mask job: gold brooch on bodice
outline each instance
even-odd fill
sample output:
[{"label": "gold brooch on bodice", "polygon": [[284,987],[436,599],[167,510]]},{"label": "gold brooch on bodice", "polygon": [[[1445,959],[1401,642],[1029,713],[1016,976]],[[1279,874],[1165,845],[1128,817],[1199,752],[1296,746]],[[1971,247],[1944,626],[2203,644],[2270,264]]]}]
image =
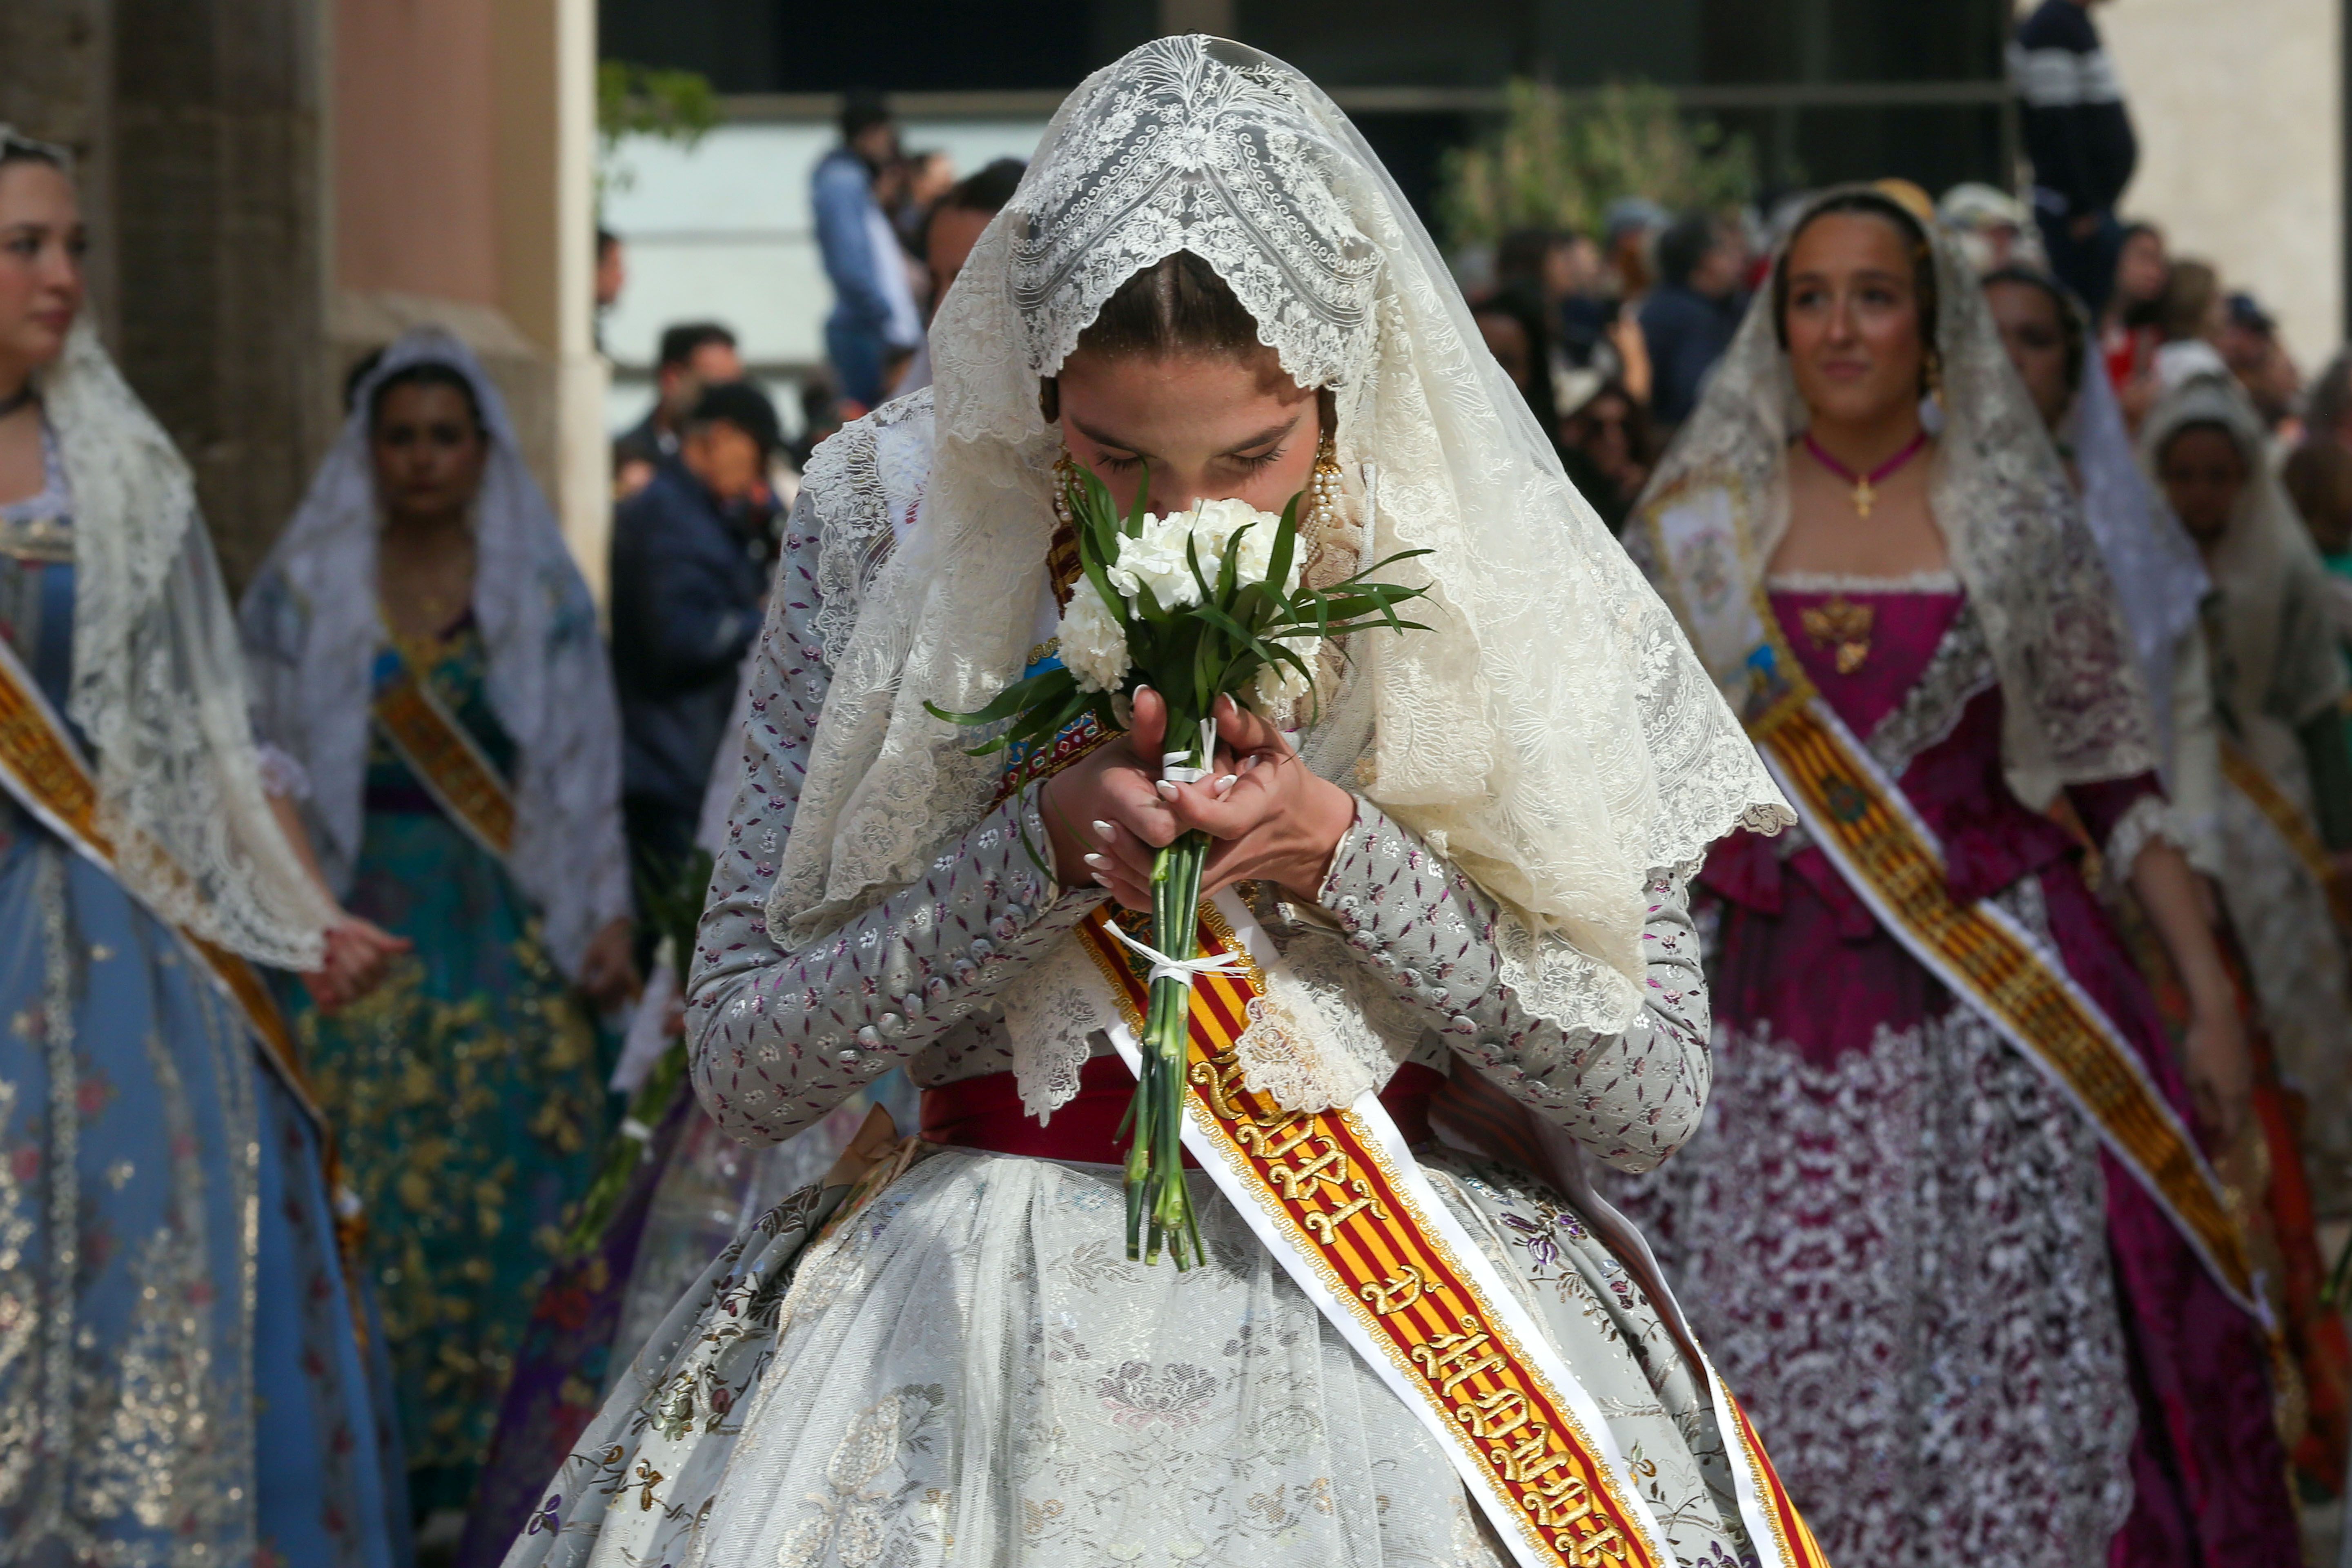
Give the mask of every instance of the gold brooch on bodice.
[{"label": "gold brooch on bodice", "polygon": [[1817,648],[1832,648],[1834,668],[1839,675],[1850,675],[1864,664],[1871,652],[1875,607],[1867,604],[1857,604],[1841,595],[1833,595],[1820,605],[1806,607],[1801,613],[1801,623],[1805,633]]}]

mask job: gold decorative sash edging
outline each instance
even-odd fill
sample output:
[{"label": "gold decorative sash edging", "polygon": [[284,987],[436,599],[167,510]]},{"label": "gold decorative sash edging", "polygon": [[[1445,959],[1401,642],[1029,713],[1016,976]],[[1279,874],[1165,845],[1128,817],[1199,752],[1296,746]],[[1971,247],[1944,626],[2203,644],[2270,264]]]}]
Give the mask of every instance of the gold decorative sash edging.
[{"label": "gold decorative sash edging", "polygon": [[503,862],[511,850],[516,808],[505,778],[460,722],[432,693],[426,676],[402,652],[399,675],[375,696],[371,710],[373,719],[442,810],[489,853]]},{"label": "gold decorative sash edging", "polygon": [[1830,860],[1887,929],[1940,981],[1976,1009],[2078,1107],[2111,1150],[2166,1211],[2221,1288],[2244,1310],[2262,1318],[2244,1247],[2213,1171],[2117,1027],[2024,929],[1989,900],[1963,906],[1949,895],[1940,847],[1907,801],[1816,694],[1804,703],[1782,708],[1755,735],[1767,763]]},{"label": "gold decorative sash edging", "polygon": [[[96,784],[61,723],[4,638],[0,640],[0,785],[62,841],[110,875],[115,875],[111,847],[96,826]],[[332,1130],[310,1090],[287,1018],[257,969],[247,960],[180,927],[150,909],[175,934],[259,1042],[261,1058],[314,1127],[339,1246],[347,1261],[355,1256],[363,1234],[362,1216],[343,1176]],[[365,1319],[358,1317],[362,1344],[366,1341]]]},{"label": "gold decorative sash edging", "polygon": [[[1310,1115],[1287,1111],[1244,1084],[1234,1047],[1273,957],[1244,907],[1229,893],[1202,905],[1201,944],[1204,953],[1241,953],[1246,973],[1202,976],[1193,987],[1184,1144],[1312,1302],[1432,1431],[1521,1568],[1671,1568],[1657,1526],[1591,1397],[1574,1379],[1533,1319],[1431,1187],[1374,1093],[1343,1110]],[[1124,1024],[1108,1032],[1131,1069],[1137,1068],[1148,980],[1105,927],[1115,917],[1107,905],[1080,924],[1077,935],[1106,982]],[[1744,1438],[1752,1463],[1795,1526],[1743,1505],[1757,1546],[1776,1568],[1820,1568],[1822,1560],[1757,1447]]]},{"label": "gold decorative sash edging", "polygon": [[2352,901],[2347,900],[2328,852],[2308,816],[2241,746],[2225,737],[2220,746],[2223,777],[2257,808],[2322,889],[2338,929],[2352,933]]}]

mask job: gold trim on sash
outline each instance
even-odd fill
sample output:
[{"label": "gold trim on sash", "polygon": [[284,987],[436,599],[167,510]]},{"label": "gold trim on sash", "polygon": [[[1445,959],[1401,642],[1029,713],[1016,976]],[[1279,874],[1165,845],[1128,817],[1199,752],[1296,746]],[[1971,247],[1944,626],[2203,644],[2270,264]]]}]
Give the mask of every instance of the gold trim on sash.
[{"label": "gold trim on sash", "polygon": [[[1380,1134],[1352,1108],[1311,1114],[1290,1111],[1244,1084],[1234,1045],[1249,1023],[1249,1004],[1265,994],[1265,973],[1215,904],[1203,901],[1198,940],[1204,954],[1239,954],[1243,974],[1202,976],[1193,988],[1187,1072],[1194,1127],[1210,1131],[1212,1147],[1195,1152],[1234,1175],[1285,1254],[1309,1268],[1321,1286],[1326,1313],[1343,1312],[1399,1392],[1425,1403],[1459,1449],[1456,1467],[1485,1483],[1487,1516],[1518,1542],[1517,1560],[1579,1568],[1668,1568],[1640,1500],[1624,1495],[1594,1436],[1534,1360],[1439,1227],[1421,1213],[1409,1154],[1384,1147]],[[1767,1496],[1768,1561],[1790,1568],[1826,1568],[1819,1550],[1745,1424],[1725,1438],[1741,1445],[1753,1483]],[[1104,929],[1120,915],[1105,905],[1076,928],[1134,1036],[1141,1036],[1150,983],[1138,960]]]},{"label": "gold trim on sash", "polygon": [[2352,933],[2352,898],[2348,900],[2327,850],[2307,814],[2282,790],[2266,771],[2235,742],[2224,737],[2220,744],[2221,768],[2225,780],[2245,796],[2261,813],[2325,893],[2331,913],[2340,930]]},{"label": "gold trim on sash", "polygon": [[[114,875],[113,848],[98,828],[96,783],[65,731],[5,640],[0,640],[0,784],[32,814],[86,858]],[[166,921],[241,1016],[261,1047],[262,1057],[315,1129],[338,1241],[347,1258],[354,1256],[364,1227],[350,1199],[331,1130],[310,1089],[292,1032],[268,985],[253,963]]]},{"label": "gold trim on sash", "polygon": [[370,715],[405,763],[447,816],[501,862],[510,852],[514,836],[515,804],[506,780],[460,721],[446,710],[431,689],[428,676],[401,649],[399,675],[375,695]]},{"label": "gold trim on sash", "polygon": [[1834,866],[1907,950],[2046,1073],[2091,1121],[2108,1147],[2160,1204],[2227,1293],[2259,1318],[2250,1265],[2220,1184],[2186,1125],[2166,1101],[2114,1023],[2009,917],[1985,901],[1964,905],[1951,898],[1941,854],[1895,784],[1873,763],[1816,693],[1803,706],[1783,707],[1755,736],[1778,781],[1800,807],[1804,823]]}]

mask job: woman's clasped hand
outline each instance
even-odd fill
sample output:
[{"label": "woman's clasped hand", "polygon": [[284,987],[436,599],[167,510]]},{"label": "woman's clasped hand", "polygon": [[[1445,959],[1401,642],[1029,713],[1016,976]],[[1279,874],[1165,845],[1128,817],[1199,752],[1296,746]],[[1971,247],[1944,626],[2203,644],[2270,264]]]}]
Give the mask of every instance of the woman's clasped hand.
[{"label": "woman's clasped hand", "polygon": [[1178,784],[1157,777],[1167,724],[1167,704],[1158,692],[1145,687],[1135,691],[1130,731],[1056,774],[1044,790],[1041,809],[1050,837],[1057,875],[1064,887],[1081,887],[1089,876],[1126,907],[1149,910],[1154,854],[1190,829],[1206,832],[1214,840],[1201,883],[1204,898],[1245,879],[1274,882],[1296,897],[1312,900],[1324,879],[1339,843],[1355,819],[1354,797],[1307,769],[1281,731],[1227,695],[1217,700],[1217,752],[1207,779]]}]

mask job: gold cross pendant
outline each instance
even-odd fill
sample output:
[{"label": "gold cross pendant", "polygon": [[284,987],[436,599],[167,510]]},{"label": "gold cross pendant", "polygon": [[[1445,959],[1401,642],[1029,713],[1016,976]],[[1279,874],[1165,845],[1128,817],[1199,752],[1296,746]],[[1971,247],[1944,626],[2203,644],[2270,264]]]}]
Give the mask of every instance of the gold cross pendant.
[{"label": "gold cross pendant", "polygon": [[1875,489],[1867,477],[1856,480],[1853,489],[1853,501],[1860,518],[1865,520],[1871,515],[1875,497]]}]

